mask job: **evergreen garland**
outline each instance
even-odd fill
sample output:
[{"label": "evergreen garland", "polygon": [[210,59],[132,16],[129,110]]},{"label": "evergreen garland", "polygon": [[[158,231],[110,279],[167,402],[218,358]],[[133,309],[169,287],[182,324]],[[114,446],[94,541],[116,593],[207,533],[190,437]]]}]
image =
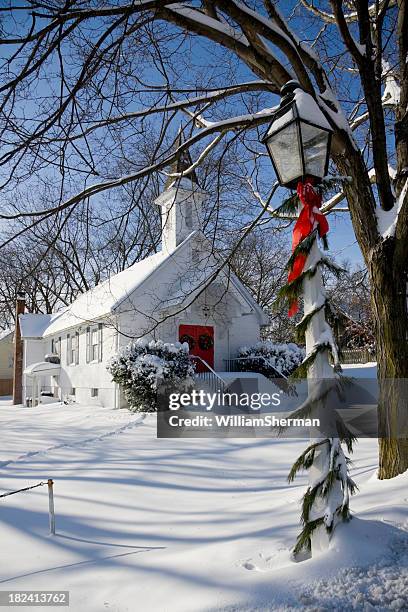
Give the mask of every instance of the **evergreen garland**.
[{"label": "evergreen garland", "polygon": [[[317,451],[325,452],[326,462],[319,480],[309,486],[302,500],[301,522],[303,527],[293,551],[294,557],[305,549],[310,551],[313,532],[318,528],[324,526],[330,535],[338,521],[342,520],[346,521],[350,519],[349,498],[356,490],[356,486],[347,473],[349,461],[344,454],[340,443],[344,442],[351,453],[354,437],[339,418],[334,417],[337,438],[326,438],[309,446],[295,462],[290,471],[287,481],[292,482],[300,470],[308,470],[313,466]],[[337,276],[342,272],[341,268],[328,258],[321,255],[318,261],[303,271],[296,279],[282,287],[278,294],[277,303],[287,302],[290,304],[299,299],[305,280],[310,280],[314,277],[319,266],[324,266]],[[325,351],[331,353],[333,359],[335,372],[341,371],[337,347],[329,332],[325,339],[314,346],[312,350],[292,375],[291,378],[306,378],[317,356]],[[343,382],[338,375],[333,380],[333,384],[324,385],[316,394],[310,394],[306,401],[293,414],[293,418],[306,417],[326,398],[329,403],[328,393],[335,388],[340,396]],[[312,311],[305,314],[297,326],[296,335],[298,341],[304,341],[306,332],[312,321],[313,317],[324,309],[326,323],[332,311],[327,297],[323,303],[316,306]],[[308,256],[318,235],[318,228],[298,244],[288,261],[287,268],[291,270],[298,255],[302,254]],[[278,209],[282,214],[295,215],[299,206],[298,194],[292,194]],[[327,193],[344,180],[343,176],[324,180],[318,188],[321,193]],[[317,498],[327,501],[323,516],[312,517],[312,512]],[[334,508],[330,496],[335,487],[342,490],[342,502]],[[324,249],[328,248],[327,242],[324,236],[323,243]]]},{"label": "evergreen garland", "polygon": [[308,373],[309,368],[313,365],[318,354],[324,351],[331,351],[331,346],[328,342],[324,342],[316,345],[294,372],[290,375],[292,379],[297,379],[306,378]]},{"label": "evergreen garland", "polygon": [[317,268],[320,263],[319,261],[315,266],[303,271],[302,274],[291,282],[283,286],[279,291],[275,302],[279,305],[286,301],[289,305],[294,300],[299,298],[302,291],[303,280],[307,279],[311,279],[316,274]]},{"label": "evergreen garland", "polygon": [[336,264],[334,261],[327,257],[323,256],[321,256],[320,263],[323,265],[338,278],[345,270]]},{"label": "evergreen garland", "polygon": [[274,212],[279,214],[287,216],[291,216],[295,219],[297,215],[297,211],[299,204],[299,199],[297,193],[295,192],[281,203],[281,204]]},{"label": "evergreen garland", "polygon": [[[280,206],[275,209],[275,212],[285,216],[293,216],[294,220],[296,218],[299,205],[299,198],[296,192],[294,192],[282,202]],[[329,195],[330,191],[341,189],[343,188],[343,182],[349,180],[349,177],[342,177],[339,176],[335,177],[326,177],[323,182],[314,187],[321,195]],[[324,248],[327,249],[327,242],[324,237],[323,240]]]},{"label": "evergreen garland", "polygon": [[298,472],[303,469],[308,470],[312,465],[314,460],[316,448],[320,446],[325,443],[325,441],[321,441],[313,444],[308,447],[298,458],[293,465],[287,478],[289,483],[293,482]]},{"label": "evergreen garland", "polygon": [[328,195],[331,191],[336,190],[343,189],[343,182],[350,182],[351,178],[348,176],[334,176],[330,177],[325,177],[318,187],[319,190],[322,195]]},{"label": "evergreen garland", "polygon": [[[313,414],[320,403],[325,400],[329,401],[329,394],[335,391],[340,400],[343,394],[343,386],[349,382],[342,377],[337,377],[332,379],[326,379],[317,383],[315,388],[319,391],[317,396],[316,393],[309,393],[308,397],[298,409],[291,413],[291,418],[296,419],[306,419],[317,414]],[[333,430],[335,430],[339,440],[346,445],[348,452],[352,453],[353,444],[356,439],[354,435],[347,427],[344,423],[342,419],[337,416],[334,411],[334,417]],[[279,435],[289,426],[279,426]],[[294,478],[289,477],[289,482]],[[296,461],[292,469],[297,465]],[[330,410],[335,410],[332,406]],[[313,463],[314,454],[312,460]]]},{"label": "evergreen garland", "polygon": [[322,305],[317,307],[312,311],[305,315],[303,317],[300,322],[296,326],[295,334],[296,338],[296,341],[303,344],[305,341],[305,336],[306,330],[310,323],[314,315],[318,313],[322,308],[326,308],[328,301],[327,299]]},{"label": "evergreen garland", "polygon": [[301,294],[304,280],[313,278],[319,266],[324,266],[338,277],[344,270],[327,257],[321,256],[321,258],[311,267],[305,270],[295,279],[281,288],[278,293],[275,303],[280,306],[284,303],[291,304],[292,301],[299,299]]},{"label": "evergreen garland", "polygon": [[316,229],[299,243],[294,250],[291,255],[286,265],[286,269],[290,270],[292,267],[298,255],[301,254],[308,255],[313,245],[314,241],[317,237],[318,230]]}]

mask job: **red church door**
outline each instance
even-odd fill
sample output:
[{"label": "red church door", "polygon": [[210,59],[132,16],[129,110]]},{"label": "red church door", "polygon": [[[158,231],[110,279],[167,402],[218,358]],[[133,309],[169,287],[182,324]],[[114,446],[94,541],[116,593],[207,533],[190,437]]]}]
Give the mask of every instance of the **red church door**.
[{"label": "red church door", "polygon": [[[213,326],[187,325],[179,325],[179,342],[188,342],[190,349],[190,355],[199,357],[207,363],[212,368],[214,368],[214,330]],[[208,369],[198,358],[195,362],[197,372],[204,372]]]}]

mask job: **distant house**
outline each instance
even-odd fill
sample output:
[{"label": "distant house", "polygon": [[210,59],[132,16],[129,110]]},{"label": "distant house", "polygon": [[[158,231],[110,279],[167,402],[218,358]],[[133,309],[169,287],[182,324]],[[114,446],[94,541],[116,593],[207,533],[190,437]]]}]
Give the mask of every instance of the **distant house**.
[{"label": "distant house", "polygon": [[[267,316],[248,291],[226,265],[222,264],[213,251],[212,245],[201,232],[201,206],[206,196],[193,173],[187,177],[168,180],[164,190],[155,203],[161,208],[162,222],[162,250],[139,262],[78,297],[68,308],[50,315],[20,314],[19,322],[23,343],[23,397],[35,402],[57,397],[86,403],[93,402],[116,407],[123,405],[120,389],[112,382],[105,363],[133,338],[142,337],[160,339],[166,342],[187,341],[190,347],[190,354],[196,356],[197,370],[212,368],[219,371],[225,370],[226,360],[234,357],[240,345],[256,343],[260,336],[260,328],[268,322]],[[191,161],[188,155],[178,159],[172,171],[181,172]]]},{"label": "distant house", "polygon": [[0,396],[8,396],[12,394],[13,380],[14,343],[14,330],[5,330],[0,332]]},{"label": "distant house", "polygon": [[366,349],[375,352],[375,338],[374,331],[370,322],[357,321],[345,311],[336,305],[332,305],[332,311],[329,316],[329,320],[334,331],[336,341],[340,351],[359,349]]}]

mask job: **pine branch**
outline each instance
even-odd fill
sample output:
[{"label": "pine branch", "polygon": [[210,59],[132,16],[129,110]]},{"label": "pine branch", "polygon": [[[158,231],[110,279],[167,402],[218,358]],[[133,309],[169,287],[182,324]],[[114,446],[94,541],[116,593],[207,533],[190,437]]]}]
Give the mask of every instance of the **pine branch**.
[{"label": "pine branch", "polygon": [[[295,558],[303,549],[311,551],[311,538],[316,528],[325,525],[327,531],[330,535],[335,524],[335,516],[339,517],[344,521],[349,521],[351,517],[348,502],[337,507],[333,514],[333,520],[328,526],[325,522],[325,517],[319,517],[313,520],[309,520],[309,516],[317,497],[321,492],[322,486],[322,482],[314,487],[307,490],[302,501],[302,511],[301,520],[304,526],[297,539],[293,552]],[[325,484],[329,479],[331,484],[325,497],[327,497],[330,490],[336,480],[339,480],[336,470],[331,470],[325,480]],[[344,486],[348,487],[350,494],[354,494],[357,488],[354,482],[349,478]]]},{"label": "pine branch", "polygon": [[[302,499],[301,521],[303,528],[297,539],[293,552],[294,558],[304,549],[311,550],[311,540],[314,530],[324,525],[328,534],[332,532],[336,524],[336,516],[344,521],[350,520],[349,499],[356,491],[357,487],[353,480],[349,477],[348,473],[344,474],[343,467],[348,465],[349,461],[344,455],[338,440],[327,438],[319,442],[310,445],[298,458],[293,465],[288,476],[288,482],[292,482],[300,470],[309,469],[314,464],[316,451],[318,446],[328,445],[328,462],[320,478],[313,486],[309,486]],[[340,483],[343,493],[342,503],[338,505],[331,514],[330,509],[330,495],[337,483]],[[326,509],[321,510],[322,515],[310,521],[311,513],[318,498],[326,500]]]},{"label": "pine branch", "polygon": [[311,551],[311,537],[314,530],[318,527],[324,524],[324,518],[319,518],[312,521],[307,522],[299,535],[295,546],[293,550],[293,554],[295,557],[304,549]]},{"label": "pine branch", "polygon": [[351,517],[350,515],[349,506],[347,503],[346,505],[342,506],[342,507],[340,512],[342,520],[345,522],[349,521]]},{"label": "pine branch", "polygon": [[296,192],[290,196],[282,202],[280,206],[275,209],[275,212],[285,215],[296,215],[298,210],[299,204],[299,198]]},{"label": "pine branch", "polygon": [[295,279],[290,283],[288,283],[279,290],[275,303],[277,305],[279,305],[286,301],[290,304],[295,300],[299,299],[302,289],[303,280],[313,278],[316,273],[317,269],[317,263],[313,268],[303,271],[301,275]]},{"label": "pine branch", "polygon": [[297,342],[301,343],[305,343],[305,334],[308,327],[314,315],[318,313],[322,308],[326,309],[328,302],[327,298],[321,306],[317,307],[312,311],[303,317],[300,322],[296,325],[295,336]]},{"label": "pine branch", "polygon": [[291,271],[296,258],[300,254],[308,255],[310,252],[313,245],[314,241],[317,237],[317,231],[318,233],[317,227],[313,232],[304,238],[296,247],[292,253],[287,263],[286,268]]},{"label": "pine branch", "polygon": [[326,443],[326,439],[322,441],[318,442],[311,445],[300,455],[293,465],[287,478],[288,482],[292,482],[295,478],[297,473],[302,469],[309,469],[313,463],[315,451],[317,447],[322,445],[322,444]]},{"label": "pine branch", "polygon": [[353,445],[357,439],[355,435],[350,431],[344,423],[342,419],[338,418],[340,419],[336,419],[336,429],[338,438],[340,442],[345,443],[348,452],[353,452]]},{"label": "pine branch", "polygon": [[355,494],[358,490],[359,492],[359,488],[355,482],[348,476],[347,477],[347,486],[349,490],[351,495]]},{"label": "pine branch", "polygon": [[309,369],[313,364],[318,354],[326,350],[331,350],[331,345],[327,342],[315,345],[313,350],[290,376],[291,379],[307,378],[307,374]]},{"label": "pine branch", "polygon": [[279,291],[275,303],[276,308],[280,307],[285,301],[290,305],[293,301],[298,300],[301,294],[304,280],[313,278],[319,265],[323,265],[338,277],[344,270],[327,257],[322,256],[320,260],[315,263],[312,267],[305,270],[295,279],[291,282],[286,284]]},{"label": "pine branch", "polygon": [[[322,496],[323,498],[327,499],[330,493],[335,481],[337,477],[337,472],[339,472],[335,469],[334,468],[330,469],[324,481],[321,486],[321,490]],[[338,456],[338,452],[336,456],[337,457]]]},{"label": "pine branch", "polygon": [[322,256],[319,262],[322,266],[323,265],[337,277],[335,278],[339,278],[340,275],[345,272],[345,269],[339,266],[331,259],[325,256]]},{"label": "pine branch", "polygon": [[304,526],[309,522],[310,513],[315,502],[317,496],[322,485],[320,484],[312,488],[309,487],[303,497],[302,502],[301,521]]}]

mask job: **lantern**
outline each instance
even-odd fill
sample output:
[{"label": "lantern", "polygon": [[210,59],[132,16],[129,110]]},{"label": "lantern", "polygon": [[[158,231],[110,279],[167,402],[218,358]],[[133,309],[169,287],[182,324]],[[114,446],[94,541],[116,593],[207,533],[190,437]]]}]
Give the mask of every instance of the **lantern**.
[{"label": "lantern", "polygon": [[280,185],[292,188],[296,187],[298,181],[303,181],[308,177],[314,178],[316,182],[320,182],[327,173],[332,135],[333,131],[329,123],[312,96],[304,91],[296,81],[290,81],[281,88],[282,100],[263,139],[272,161]]}]

